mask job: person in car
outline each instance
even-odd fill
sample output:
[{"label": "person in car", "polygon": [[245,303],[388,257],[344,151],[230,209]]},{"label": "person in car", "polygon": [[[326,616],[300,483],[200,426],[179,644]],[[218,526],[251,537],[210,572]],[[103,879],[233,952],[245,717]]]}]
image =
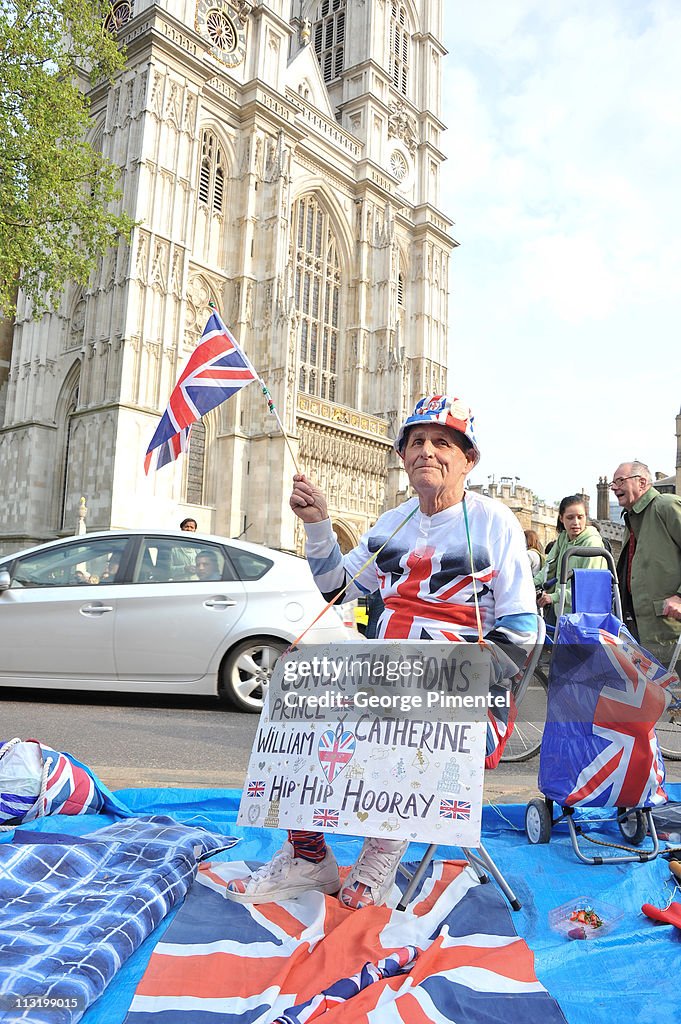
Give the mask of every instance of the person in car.
[{"label": "person in car", "polygon": [[114,582],[120,566],[120,554],[114,553],[109,557],[106,568],[100,577],[99,582],[103,584],[112,583]]},{"label": "person in car", "polygon": [[[380,591],[385,606],[377,626],[377,638],[476,641],[479,635],[475,609],[476,596],[483,636],[510,645],[534,642],[537,625],[534,590],[523,532],[514,514],[502,502],[466,489],[466,478],[480,458],[470,409],[458,398],[432,396],[421,400],[402,426],[394,443],[416,496],[381,516],[353,551],[343,556],[335,537],[323,492],[300,473],[295,475],[289,506],[305,525],[307,557],[318,587],[328,601],[343,591],[348,599]],[[249,876],[229,882],[226,896],[241,903],[262,903],[294,897],[309,889],[338,894],[341,904],[354,908],[385,903],[408,841],[366,838],[358,859],[341,888],[337,863],[321,832],[290,830],[284,847],[268,862]],[[487,767],[495,766],[510,732],[502,709],[488,719]],[[500,680],[491,690],[504,693],[509,681]],[[525,661],[525,652],[518,652],[518,662]]]},{"label": "person in car", "polygon": [[216,553],[210,549],[206,549],[198,552],[195,561],[195,575],[201,581],[221,580],[221,575],[218,565]]}]

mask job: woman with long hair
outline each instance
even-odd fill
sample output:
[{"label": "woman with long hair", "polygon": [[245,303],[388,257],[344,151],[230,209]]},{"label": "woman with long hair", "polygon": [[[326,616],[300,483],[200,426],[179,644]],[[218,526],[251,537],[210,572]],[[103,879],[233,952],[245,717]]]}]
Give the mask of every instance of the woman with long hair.
[{"label": "woman with long hair", "polygon": [[545,559],[543,550],[539,540],[539,537],[536,531],[530,529],[524,531],[528,557],[533,577],[540,571],[544,564]]},{"label": "woman with long hair", "polygon": [[[563,498],[560,504],[557,525],[558,536],[546,558],[544,566],[534,577],[535,586],[543,588],[537,598],[537,607],[552,610],[554,618],[559,601],[559,589],[556,582],[560,579],[562,562],[567,547],[604,547],[603,539],[597,529],[589,523],[584,497],[574,493]],[[607,568],[607,564],[601,556],[573,556],[570,560],[570,568]],[[571,587],[567,585],[565,607],[568,612],[571,608]],[[553,621],[550,613],[548,621]]]}]

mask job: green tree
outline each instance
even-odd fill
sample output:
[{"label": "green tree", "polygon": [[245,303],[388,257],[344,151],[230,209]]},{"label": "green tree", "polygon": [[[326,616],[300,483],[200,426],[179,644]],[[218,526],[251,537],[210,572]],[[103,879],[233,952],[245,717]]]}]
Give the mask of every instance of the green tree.
[{"label": "green tree", "polygon": [[89,117],[89,101],[83,90],[90,85],[113,77],[125,64],[115,36],[104,28],[111,0],[0,0],[0,313],[13,314],[18,276],[38,315],[56,299],[68,279],[85,284],[100,255],[128,235],[133,222],[121,210],[118,170],[85,140],[92,123]]}]

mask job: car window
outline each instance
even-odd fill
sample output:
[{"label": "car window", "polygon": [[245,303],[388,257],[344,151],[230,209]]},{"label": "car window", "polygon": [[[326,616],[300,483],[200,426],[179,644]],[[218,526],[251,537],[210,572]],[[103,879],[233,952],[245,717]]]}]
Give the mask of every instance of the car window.
[{"label": "car window", "polygon": [[245,581],[261,579],[274,563],[272,560],[260,555],[245,550],[228,547],[227,552],[230,560],[235,567],[238,579]]},{"label": "car window", "polygon": [[199,541],[182,542],[172,538],[145,538],[140,548],[133,577],[134,583],[170,583],[207,582],[213,580],[233,579],[234,575],[220,547]]},{"label": "car window", "polygon": [[11,587],[56,587],[90,585],[115,581],[127,540],[126,536],[119,539],[104,538],[88,541],[72,542],[33,553],[17,560],[12,573]]}]

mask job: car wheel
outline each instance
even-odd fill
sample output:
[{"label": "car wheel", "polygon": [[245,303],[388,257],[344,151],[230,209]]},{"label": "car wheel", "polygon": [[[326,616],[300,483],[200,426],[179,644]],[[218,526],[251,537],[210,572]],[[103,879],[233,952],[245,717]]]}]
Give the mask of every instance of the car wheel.
[{"label": "car wheel", "polygon": [[263,637],[255,637],[241,642],[228,652],[221,666],[219,692],[221,697],[228,699],[240,710],[252,713],[260,713],[275,663],[282,653],[288,648],[284,641]]}]

